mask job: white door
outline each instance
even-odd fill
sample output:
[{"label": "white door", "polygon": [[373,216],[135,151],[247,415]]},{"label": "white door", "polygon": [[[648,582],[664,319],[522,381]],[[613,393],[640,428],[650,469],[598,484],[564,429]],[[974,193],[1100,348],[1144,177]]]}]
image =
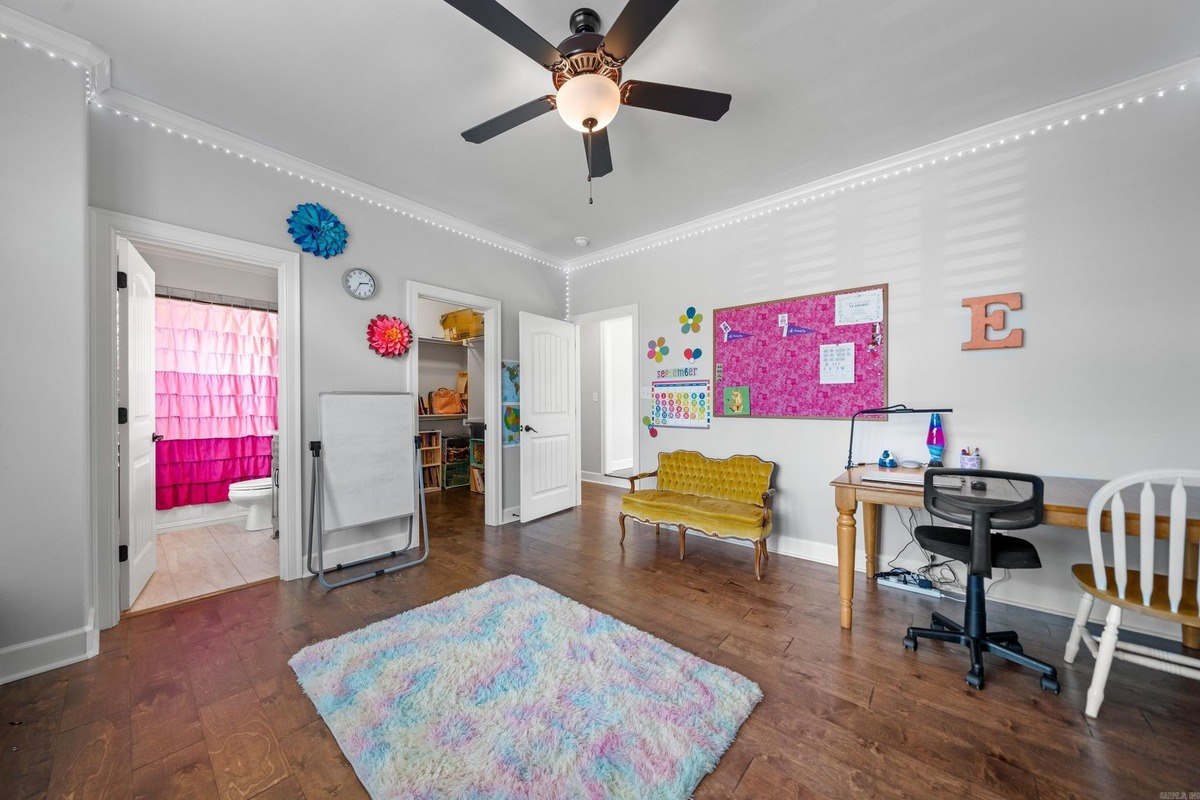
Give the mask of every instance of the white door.
[{"label": "white door", "polygon": [[579,455],[579,379],[577,326],[572,323],[521,312],[519,317],[520,397],[521,436],[520,459],[521,491],[520,520],[526,522],[578,505],[580,493]]},{"label": "white door", "polygon": [[154,526],[156,469],[155,432],[155,274],[143,258],[129,242],[123,239],[118,244],[118,267],[126,276],[126,288],[119,290],[119,353],[118,406],[126,409],[126,423],[118,425],[119,460],[119,497],[120,545],[127,547],[127,560],[120,564],[121,609],[129,609],[156,569],[156,547]]}]

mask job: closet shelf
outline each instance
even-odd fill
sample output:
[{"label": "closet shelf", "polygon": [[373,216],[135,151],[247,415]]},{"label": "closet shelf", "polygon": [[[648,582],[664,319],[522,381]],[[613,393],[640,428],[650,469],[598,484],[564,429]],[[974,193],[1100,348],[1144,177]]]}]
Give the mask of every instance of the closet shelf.
[{"label": "closet shelf", "polygon": [[481,336],[458,340],[450,340],[434,337],[418,337],[419,342],[425,344],[435,344],[459,347],[466,347],[477,341],[483,340],[484,336],[480,335]]},{"label": "closet shelf", "polygon": [[447,420],[466,419],[467,414],[420,414],[418,419],[425,420]]}]

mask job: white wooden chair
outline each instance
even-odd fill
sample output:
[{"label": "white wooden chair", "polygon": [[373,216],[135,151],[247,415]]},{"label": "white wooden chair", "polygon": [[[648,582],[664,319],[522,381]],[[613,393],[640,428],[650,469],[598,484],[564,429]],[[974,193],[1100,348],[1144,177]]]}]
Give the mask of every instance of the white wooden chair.
[{"label": "white wooden chair", "polygon": [[[1200,486],[1200,470],[1164,469],[1136,473],[1111,481],[1098,491],[1089,504],[1087,518],[1092,564],[1075,564],[1071,570],[1084,591],[1065,650],[1064,661],[1073,663],[1082,640],[1097,661],[1086,701],[1086,715],[1095,718],[1104,699],[1105,687],[1114,657],[1165,672],[1200,680],[1200,659],[1117,640],[1124,609],[1187,625],[1200,625],[1200,587],[1194,574],[1185,578],[1185,549],[1198,546],[1187,541],[1187,486]],[[1167,575],[1155,573],[1156,505],[1154,484],[1170,483]],[[1141,483],[1139,499],[1139,570],[1127,568],[1127,544],[1126,507],[1120,491]],[[1096,598],[1110,604],[1103,633],[1098,638],[1087,631],[1086,624]],[[1102,520],[1111,499],[1112,567],[1106,566],[1102,544]]]}]

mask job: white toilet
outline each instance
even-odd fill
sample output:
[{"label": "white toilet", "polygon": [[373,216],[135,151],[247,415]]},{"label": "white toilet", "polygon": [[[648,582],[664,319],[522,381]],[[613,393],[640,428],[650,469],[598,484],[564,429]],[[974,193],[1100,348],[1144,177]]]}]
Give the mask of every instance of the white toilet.
[{"label": "white toilet", "polygon": [[232,483],[229,488],[229,501],[248,510],[245,528],[248,532],[272,528],[273,483],[271,478],[267,477]]}]

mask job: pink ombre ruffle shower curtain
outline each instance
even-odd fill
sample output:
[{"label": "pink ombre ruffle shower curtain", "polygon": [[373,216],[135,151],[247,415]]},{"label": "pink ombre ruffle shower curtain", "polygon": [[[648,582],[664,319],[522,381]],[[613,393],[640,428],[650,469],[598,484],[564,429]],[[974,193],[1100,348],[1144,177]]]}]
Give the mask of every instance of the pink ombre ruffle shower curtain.
[{"label": "pink ombre ruffle shower curtain", "polygon": [[278,338],[276,313],[158,298],[156,302],[156,432],[166,437],[157,444],[157,509],[164,510],[178,506],[227,501],[230,483],[270,476],[270,437],[277,427]]}]

